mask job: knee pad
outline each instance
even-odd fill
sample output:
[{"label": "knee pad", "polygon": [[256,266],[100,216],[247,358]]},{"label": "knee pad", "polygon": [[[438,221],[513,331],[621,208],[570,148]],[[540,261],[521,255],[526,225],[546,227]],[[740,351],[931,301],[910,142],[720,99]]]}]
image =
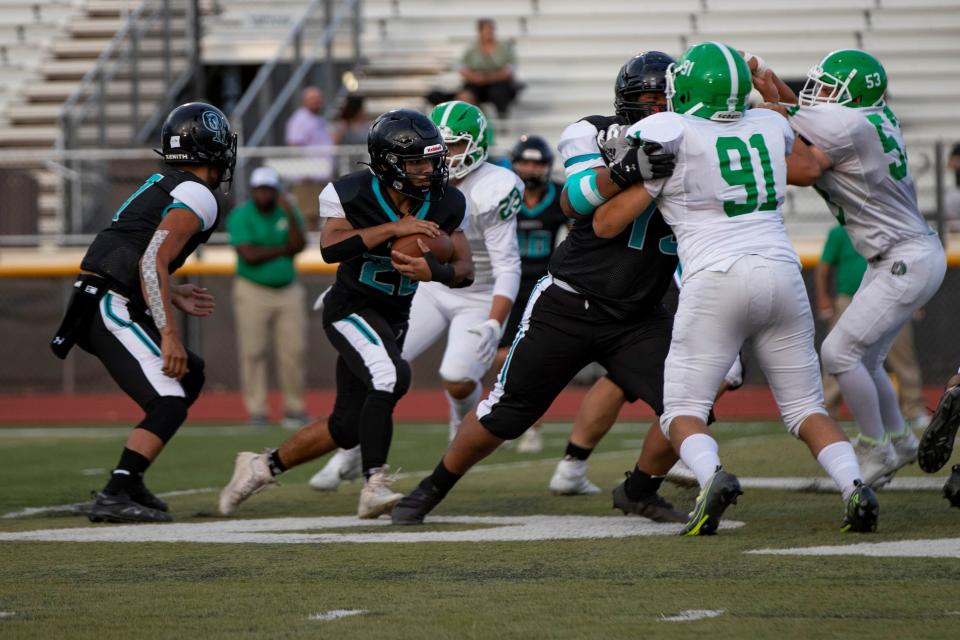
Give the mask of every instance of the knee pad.
[{"label": "knee pad", "polygon": [[328,426],[331,437],[338,447],[345,449],[353,448],[359,444],[359,414],[352,414],[343,416],[331,415],[328,420]]},{"label": "knee pad", "polygon": [[412,370],[409,363],[406,360],[402,359],[396,364],[397,378],[394,388],[393,394],[397,401],[406,394],[410,387],[412,380]]},{"label": "knee pad", "polygon": [[188,405],[192,405],[199,396],[205,382],[205,363],[203,359],[195,354],[188,352],[188,372],[180,381],[185,393],[186,393]]},{"label": "knee pad", "polygon": [[833,376],[854,368],[859,361],[860,357],[855,351],[853,345],[849,343],[847,337],[834,330],[826,337],[821,346],[821,360],[826,371]]},{"label": "knee pad", "polygon": [[189,401],[183,398],[171,396],[161,396],[147,404],[145,418],[136,426],[154,434],[165,444],[170,440],[186,419],[189,405]]}]

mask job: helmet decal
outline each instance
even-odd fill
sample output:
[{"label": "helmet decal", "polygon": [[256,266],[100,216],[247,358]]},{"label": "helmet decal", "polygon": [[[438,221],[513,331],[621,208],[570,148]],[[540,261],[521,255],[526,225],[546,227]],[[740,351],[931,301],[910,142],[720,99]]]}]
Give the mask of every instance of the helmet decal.
[{"label": "helmet decal", "polygon": [[223,120],[219,114],[213,111],[204,111],[202,115],[202,121],[205,127],[210,131],[214,133],[214,141],[224,145],[226,145],[225,127]]}]

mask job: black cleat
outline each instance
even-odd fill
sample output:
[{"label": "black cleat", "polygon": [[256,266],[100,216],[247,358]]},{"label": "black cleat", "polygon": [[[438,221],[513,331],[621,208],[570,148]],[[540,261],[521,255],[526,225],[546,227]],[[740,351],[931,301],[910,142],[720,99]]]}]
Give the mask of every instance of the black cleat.
[{"label": "black cleat", "polygon": [[841,532],[848,532],[871,533],[876,531],[880,507],[876,493],[868,486],[859,481],[855,481],[855,490],[847,501],[841,527]]},{"label": "black cleat", "polygon": [[729,506],[737,503],[737,497],[743,494],[738,480],[736,476],[725,471],[718,466],[716,471],[701,491],[685,526],[681,531],[681,535],[689,536],[712,535],[716,533],[722,515]]},{"label": "black cleat", "polygon": [[132,523],[151,523],[170,522],[174,519],[167,513],[147,507],[136,502],[129,496],[125,494],[111,495],[99,492],[94,494],[94,500],[88,508],[86,513],[91,522]]},{"label": "black cleat", "polygon": [[139,485],[130,489],[130,498],[135,502],[145,507],[164,512],[169,512],[168,504],[150,491],[145,484],[141,483]]},{"label": "black cleat", "polygon": [[396,525],[413,525],[422,524],[426,515],[431,511],[442,501],[443,497],[431,481],[428,479],[420,483],[410,494],[403,497],[394,507],[391,514],[392,523]]},{"label": "black cleat", "polygon": [[[613,499],[613,508],[621,510],[625,515],[633,514],[644,517],[656,522],[683,523],[688,520],[687,515],[675,510],[673,505],[656,492],[636,501],[630,499],[626,493],[624,480],[612,491]],[[628,477],[630,472],[627,472]]]},{"label": "black cleat", "polygon": [[918,454],[918,463],[921,469],[928,473],[934,473],[939,470],[947,463],[951,456],[957,432],[960,427],[960,386],[952,386],[945,391],[931,420],[921,437]]},{"label": "black cleat", "polygon": [[943,488],[944,497],[950,502],[951,506],[960,508],[960,464],[958,464],[953,466],[951,475],[948,479]]}]

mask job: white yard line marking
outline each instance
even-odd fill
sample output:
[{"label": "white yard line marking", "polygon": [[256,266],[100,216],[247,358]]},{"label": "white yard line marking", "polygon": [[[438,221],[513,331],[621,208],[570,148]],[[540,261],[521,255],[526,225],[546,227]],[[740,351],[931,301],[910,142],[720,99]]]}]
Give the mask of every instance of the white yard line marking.
[{"label": "white yard line marking", "polygon": [[901,557],[960,558],[960,538],[946,538],[942,539],[906,540],[878,543],[862,543],[847,545],[823,546],[777,549],[759,549],[745,552],[750,554],[773,555],[801,555],[824,556],[828,555],[880,557]]},{"label": "white yard line marking", "polygon": [[312,614],[308,616],[308,620],[325,621],[330,621],[352,616],[363,615],[370,613],[368,610],[356,609],[337,609],[329,611]]},{"label": "white yard line marking", "polygon": [[80,475],[87,476],[94,476],[105,475],[108,471],[104,468],[88,468],[80,470]]},{"label": "white yard line marking", "polygon": [[668,622],[680,622],[693,621],[718,617],[726,611],[723,609],[717,610],[697,609],[686,610],[670,616],[661,615],[658,620]]},{"label": "white yard line marking", "polygon": [[[644,518],[617,516],[532,516],[447,516],[429,520],[426,527],[392,527],[389,519],[360,520],[353,516],[340,516],[207,521],[194,523],[146,524],[54,529],[0,533],[0,541],[91,542],[158,542],[177,543],[188,542],[224,544],[412,543],[435,542],[511,542],[557,540],[614,539],[661,535],[678,535],[682,524],[656,523]],[[429,527],[444,524],[478,525],[482,528],[454,529]],[[720,529],[731,529],[743,526],[743,522],[724,520]],[[353,527],[383,527],[383,531],[342,531]]]},{"label": "white yard line marking", "polygon": [[15,612],[1,611],[0,612],[0,619],[7,618],[11,618],[15,616]]},{"label": "white yard line marking", "polygon": [[[3,514],[0,518],[9,519],[29,517],[39,515],[62,512],[68,514],[81,513],[83,507],[87,506],[89,502],[83,502],[79,503],[55,505],[41,507],[30,507],[15,511]],[[169,497],[187,495],[191,495],[219,491],[220,488],[208,487],[203,488],[180,490],[158,493],[158,497]]]}]

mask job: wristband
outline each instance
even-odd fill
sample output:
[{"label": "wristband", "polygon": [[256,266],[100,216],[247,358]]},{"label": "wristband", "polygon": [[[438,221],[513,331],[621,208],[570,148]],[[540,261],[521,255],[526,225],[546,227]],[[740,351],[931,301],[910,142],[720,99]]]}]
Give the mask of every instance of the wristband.
[{"label": "wristband", "polygon": [[596,182],[596,173],[590,169],[570,176],[566,182],[567,193],[570,204],[579,215],[584,216],[592,214],[595,209],[608,200],[600,194]]},{"label": "wristband", "polygon": [[431,251],[427,251],[423,255],[431,274],[431,281],[439,282],[448,286],[452,284],[456,275],[454,267],[448,264],[441,264],[433,255]]}]

